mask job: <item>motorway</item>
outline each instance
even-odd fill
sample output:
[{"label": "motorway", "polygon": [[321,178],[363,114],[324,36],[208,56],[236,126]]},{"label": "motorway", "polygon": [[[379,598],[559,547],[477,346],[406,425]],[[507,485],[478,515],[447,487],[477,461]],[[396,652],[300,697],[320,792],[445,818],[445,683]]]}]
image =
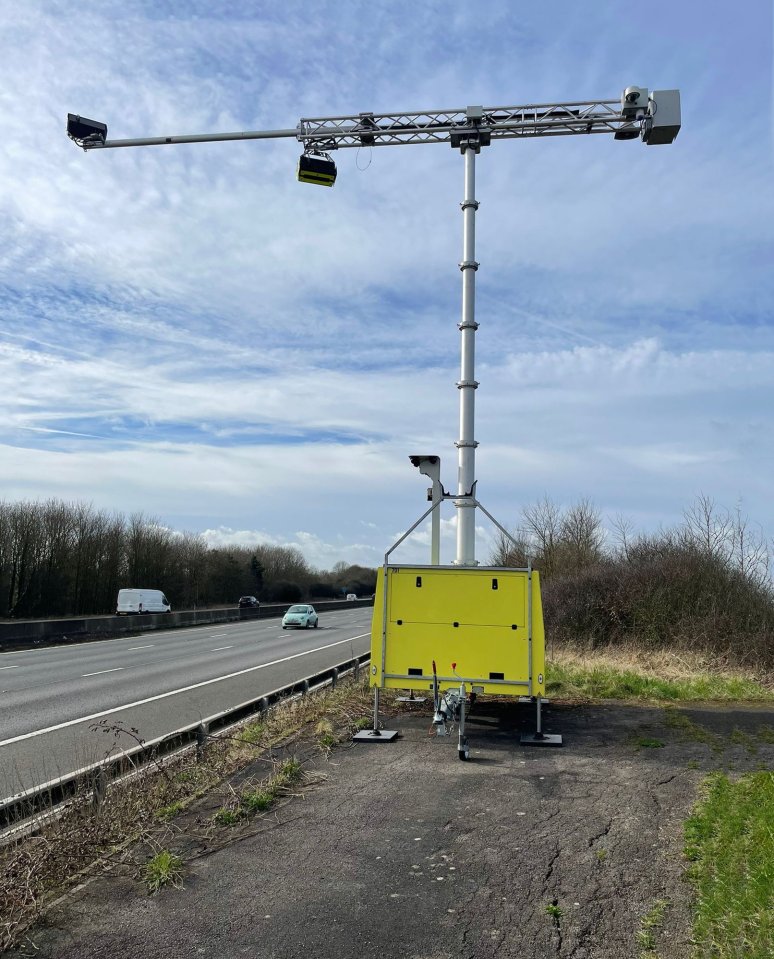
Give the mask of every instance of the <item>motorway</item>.
[{"label": "motorway", "polygon": [[280,618],[170,630],[157,630],[132,637],[0,654],[0,800],[101,760],[109,753],[136,745],[136,739],[122,731],[134,729],[145,742],[258,697],[369,650],[371,608],[321,612],[319,629],[282,630]]}]

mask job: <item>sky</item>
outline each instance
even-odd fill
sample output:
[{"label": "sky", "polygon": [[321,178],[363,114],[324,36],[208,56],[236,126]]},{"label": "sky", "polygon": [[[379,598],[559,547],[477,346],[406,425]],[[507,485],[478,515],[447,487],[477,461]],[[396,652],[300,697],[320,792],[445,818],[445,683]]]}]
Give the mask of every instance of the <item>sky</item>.
[{"label": "sky", "polygon": [[[764,538],[774,538],[774,272],[773,6],[764,0],[631,4],[604,0],[340,0],[224,3],[213,0],[0,1],[0,384],[0,500],[75,500],[125,514],[140,512],[176,530],[202,533],[210,545],[296,545],[316,569],[343,562],[374,566],[425,510],[427,481],[410,465],[409,453],[438,454],[446,490],[456,491],[459,409],[463,159],[447,144],[337,151],[334,189],[297,183],[295,138],[82,152],[65,134],[67,112],[105,121],[109,139],[296,127],[299,118],[613,99],[628,85],[681,90],[683,126],[674,144],[653,147],[603,136],[497,140],[477,157],[476,286],[476,471],[478,499],[503,526],[516,528],[524,508],[546,496],[563,507],[588,498],[610,528],[623,515],[642,533],[673,526],[700,494],[729,510],[740,508]],[[394,554],[405,563],[430,560],[426,523]],[[455,558],[455,508],[445,503],[441,562]],[[495,529],[478,513],[476,558],[487,563]]]}]

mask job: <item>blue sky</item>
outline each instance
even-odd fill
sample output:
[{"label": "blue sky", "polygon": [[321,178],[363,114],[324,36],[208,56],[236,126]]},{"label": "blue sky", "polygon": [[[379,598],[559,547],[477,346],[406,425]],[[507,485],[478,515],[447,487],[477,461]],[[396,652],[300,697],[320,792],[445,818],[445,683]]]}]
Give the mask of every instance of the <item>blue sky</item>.
[{"label": "blue sky", "polygon": [[[682,90],[683,127],[674,145],[651,148],[607,136],[496,142],[478,158],[476,405],[477,472],[480,501],[506,526],[517,525],[522,507],[547,495],[562,505],[589,497],[609,523],[621,513],[643,531],[674,524],[699,493],[746,513],[766,538],[774,536],[773,240],[772,11],[769,2],[717,3],[513,2],[185,2],[0,2],[0,96],[5,122],[0,154],[0,499],[78,498],[110,510],[141,511],[174,528],[204,532],[210,542],[298,544],[316,567],[343,560],[373,565],[424,509],[424,482],[408,464],[409,452],[439,453],[445,487],[454,489],[457,469],[462,159],[446,145],[339,151],[337,184],[331,191],[296,183],[294,140],[198,145],[82,153],[64,135],[67,111],[105,120],[111,138],[294,127],[300,117],[614,98],[629,84]],[[454,557],[452,506],[444,515],[443,562]],[[404,548],[409,559],[426,560],[425,532]],[[487,559],[490,530],[482,521],[476,555]]]}]

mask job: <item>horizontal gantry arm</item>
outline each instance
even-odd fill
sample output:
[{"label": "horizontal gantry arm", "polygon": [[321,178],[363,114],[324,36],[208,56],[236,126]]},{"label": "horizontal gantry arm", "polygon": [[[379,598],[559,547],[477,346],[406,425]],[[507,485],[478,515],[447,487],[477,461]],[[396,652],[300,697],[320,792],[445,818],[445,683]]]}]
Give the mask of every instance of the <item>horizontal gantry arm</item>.
[{"label": "horizontal gantry arm", "polygon": [[296,128],[288,129],[207,134],[179,135],[119,140],[108,140],[106,125],[71,115],[68,119],[68,133],[84,150],[258,139],[295,138],[310,152],[324,152],[342,148],[431,143],[449,143],[454,147],[473,140],[483,147],[493,139],[611,133],[624,140],[640,136],[641,124],[648,109],[626,110],[621,99],[497,107],[472,107],[450,110],[378,114],[366,112],[348,116],[301,119]]}]

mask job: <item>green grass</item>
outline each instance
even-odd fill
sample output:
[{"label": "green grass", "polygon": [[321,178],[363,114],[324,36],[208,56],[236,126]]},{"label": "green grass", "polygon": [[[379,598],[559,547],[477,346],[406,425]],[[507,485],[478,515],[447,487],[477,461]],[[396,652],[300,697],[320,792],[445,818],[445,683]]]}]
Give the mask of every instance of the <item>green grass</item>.
[{"label": "green grass", "polygon": [[668,702],[730,701],[737,702],[774,702],[774,691],[753,680],[742,677],[714,675],[709,673],[685,678],[667,679],[606,665],[586,666],[553,662],[547,665],[546,693],[550,696],[570,698],[609,699]]},{"label": "green grass", "polygon": [[774,954],[774,772],[760,771],[743,776],[734,783],[723,773],[712,774],[705,782],[702,797],[685,826],[685,853],[690,863],[686,876],[694,887],[696,895],[694,927],[695,959],[770,959]]},{"label": "green grass", "polygon": [[563,914],[561,907],[556,903],[550,903],[545,906],[545,910],[546,914],[553,918],[557,923]]},{"label": "green grass", "polygon": [[639,929],[635,934],[635,941],[641,950],[640,959],[657,959],[657,942],[656,933],[663,924],[665,914],[669,904],[667,900],[657,899],[647,914],[641,920]]},{"label": "green grass", "polygon": [[182,884],[182,860],[167,849],[158,851],[143,867],[143,878],[150,893],[156,892],[163,887],[170,885],[179,888]]},{"label": "green grass", "polygon": [[662,748],[666,745],[662,740],[654,738],[642,737],[637,740],[635,745],[639,749],[647,748],[649,749]]}]

